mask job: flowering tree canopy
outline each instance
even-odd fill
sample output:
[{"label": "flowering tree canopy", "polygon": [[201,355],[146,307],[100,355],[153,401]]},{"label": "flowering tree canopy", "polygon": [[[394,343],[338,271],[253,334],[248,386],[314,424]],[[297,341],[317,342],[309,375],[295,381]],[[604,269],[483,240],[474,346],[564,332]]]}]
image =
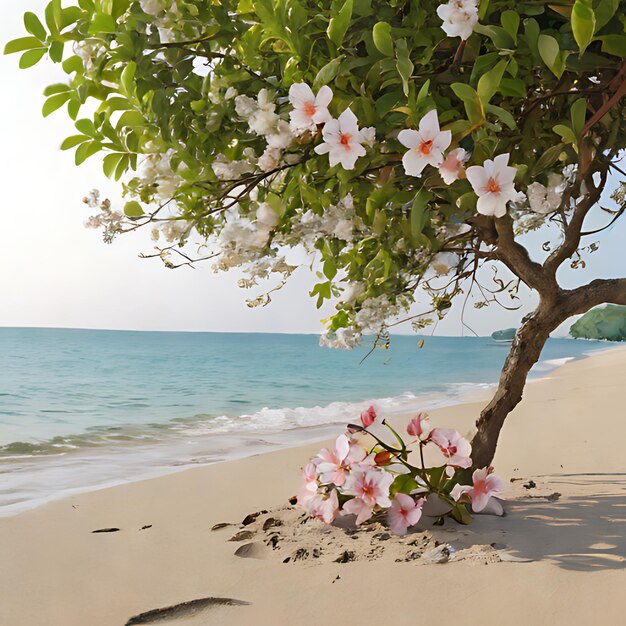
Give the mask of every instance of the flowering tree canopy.
[{"label": "flowering tree canopy", "polygon": [[[64,106],[78,130],[61,147],[75,150],[77,164],[100,152],[105,175],[121,181],[128,200],[121,214],[93,195],[86,200],[101,209],[89,222],[104,229],[105,240],[142,227],[152,228],[157,255],[171,267],[200,258],[213,258],[218,268],[242,267],[250,277],[240,282],[249,289],[275,274],[280,287],[295,269],[285,255],[290,248],[303,246],[319,255],[323,269],[312,293],[319,305],[329,298],[337,302],[326,343],[351,346],[363,332],[385,333],[386,323],[408,309],[419,286],[432,297],[432,311],[413,320],[417,329],[446,313],[454,297],[476,285],[476,270],[487,261],[500,262],[514,274],[513,283],[499,279],[479,307],[522,282],[540,294],[540,306],[520,329],[504,370],[500,390],[481,418],[473,455],[479,467],[489,464],[504,417],[519,401],[528,369],[534,364],[549,333],[564,319],[601,302],[626,303],[626,280],[595,281],[577,290],[563,290],[556,281],[556,270],[569,259],[576,265],[584,239],[584,221],[590,210],[607,211],[610,224],[625,211],[624,188],[619,188],[611,209],[598,204],[611,169],[621,172],[616,160],[626,145],[626,2],[622,0],[568,0],[551,4],[533,1],[489,0],[337,0],[327,3],[310,0],[77,0],[66,7],[52,0],[41,18],[25,14],[26,36],[8,43],[4,52],[21,53],[20,66],[26,68],[45,58],[62,65],[69,80],[45,89],[44,116]],[[547,258],[541,265],[518,241],[519,234],[551,222],[558,238],[545,244]],[[251,299],[251,305],[268,303],[268,293]]]}]

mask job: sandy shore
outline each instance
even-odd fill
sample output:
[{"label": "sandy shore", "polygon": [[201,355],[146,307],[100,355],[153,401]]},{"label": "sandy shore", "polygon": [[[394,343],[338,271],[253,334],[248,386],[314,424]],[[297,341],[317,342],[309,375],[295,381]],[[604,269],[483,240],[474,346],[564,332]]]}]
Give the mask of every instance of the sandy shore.
[{"label": "sandy shore", "polygon": [[[626,555],[626,425],[624,403],[626,348],[618,348],[564,366],[528,386],[523,402],[507,420],[494,464],[507,483],[508,515],[503,518],[480,516],[468,528],[449,523],[401,541],[373,532],[353,539],[344,533],[329,535],[316,521],[298,531],[309,552],[317,544],[320,556],[294,559],[295,544],[265,545],[268,538],[284,529],[260,530],[269,517],[294,518],[286,503],[299,484],[299,469],[320,445],[290,449],[76,496],[0,521],[0,624],[15,626],[112,626],[157,622],[158,614],[132,620],[138,614],[201,598],[228,598],[234,602],[208,601],[186,606],[158,623],[236,625],[292,625],[388,623],[400,626],[420,623],[501,625],[625,623]],[[433,412],[431,423],[470,432],[481,403],[461,405]],[[449,546],[451,557],[433,566],[415,546],[422,540],[431,546]],[[267,509],[242,541],[230,541],[247,513]],[[335,562],[353,542],[357,560],[345,563]],[[217,531],[210,528],[221,522],[235,523]],[[92,533],[105,528],[121,529],[115,532]],[[537,487],[523,488],[531,479]]]}]

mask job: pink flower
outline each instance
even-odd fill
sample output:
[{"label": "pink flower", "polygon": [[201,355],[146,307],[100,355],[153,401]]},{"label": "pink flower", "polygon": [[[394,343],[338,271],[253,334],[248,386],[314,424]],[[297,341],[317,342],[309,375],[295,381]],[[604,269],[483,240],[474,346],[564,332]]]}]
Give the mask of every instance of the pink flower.
[{"label": "pink flower", "polygon": [[394,479],[393,475],[379,468],[367,467],[355,467],[350,474],[344,487],[345,494],[353,495],[364,502],[367,506],[372,508],[377,505],[383,508],[388,508],[391,503],[389,497],[389,488]]},{"label": "pink flower", "polygon": [[472,501],[472,509],[476,512],[482,511],[487,505],[491,497],[502,490],[503,486],[502,480],[493,473],[493,467],[478,469],[474,471],[472,475],[473,483],[473,487],[467,491]]},{"label": "pink flower", "polygon": [[315,131],[318,125],[326,122],[330,120],[331,116],[328,110],[328,106],[332,99],[333,93],[329,86],[322,86],[315,96],[310,86],[304,83],[295,83],[290,87],[289,94],[289,100],[294,108],[290,115],[290,123],[292,131],[297,135],[301,135],[308,130]]},{"label": "pink flower", "polygon": [[449,153],[443,162],[439,167],[439,172],[445,184],[449,185],[458,179],[463,168],[463,164],[466,156],[466,151],[462,148],[456,148]]},{"label": "pink flower", "polygon": [[446,458],[446,463],[455,467],[466,468],[471,467],[471,444],[465,439],[455,430],[450,429],[434,428],[431,433],[431,439],[440,449]]},{"label": "pink flower", "polygon": [[356,524],[359,525],[367,520],[372,516],[374,507],[357,497],[356,497],[344,503],[342,511],[346,514],[351,514],[356,515]]},{"label": "pink flower", "polygon": [[387,514],[390,529],[394,533],[401,536],[405,535],[408,528],[414,525],[420,520],[422,513],[423,498],[420,498],[417,502],[409,495],[401,493],[397,493],[394,498]]},{"label": "pink flower", "polygon": [[297,506],[304,508],[308,508],[308,504],[315,495],[318,489],[317,480],[317,467],[311,462],[306,465],[303,471],[303,476],[304,482],[297,493]]},{"label": "pink flower", "polygon": [[425,441],[429,436],[432,430],[426,413],[419,413],[415,418],[411,419],[407,427],[407,433],[412,436],[419,438],[420,440]]},{"label": "pink flower", "polygon": [[335,484],[337,487],[343,485],[346,479],[346,473],[351,464],[360,462],[365,458],[366,452],[364,448],[353,442],[345,435],[340,435],[337,439],[335,445],[335,450],[332,451],[327,448],[322,448],[313,462],[316,466],[319,477],[322,484]]},{"label": "pink flower", "polygon": [[339,509],[337,490],[333,489],[329,494],[316,493],[312,499],[308,503],[308,511],[311,516],[324,522],[327,524],[332,524],[336,517]]},{"label": "pink flower", "polygon": [[315,147],[314,151],[319,155],[329,153],[329,163],[331,167],[341,164],[344,169],[349,170],[354,169],[356,161],[360,156],[365,156],[366,151],[362,144],[364,140],[358,126],[358,121],[351,109],[347,108],[338,118],[327,121],[322,129],[323,143]]},{"label": "pink flower", "polygon": [[437,112],[434,108],[421,119],[418,130],[404,129],[398,135],[398,140],[409,149],[404,155],[402,161],[407,175],[419,177],[427,164],[438,168],[444,160],[443,153],[451,143],[451,131],[440,131]]},{"label": "pink flower", "polygon": [[502,217],[506,214],[508,202],[516,199],[518,195],[513,183],[517,171],[515,167],[508,166],[509,154],[505,153],[497,156],[492,160],[485,160],[483,166],[472,166],[467,168],[466,175],[478,197],[477,209],[478,213],[489,216]]},{"label": "pink flower", "polygon": [[360,418],[362,423],[365,428],[367,428],[373,424],[377,416],[377,414],[373,406],[370,406],[369,408],[360,413]]}]

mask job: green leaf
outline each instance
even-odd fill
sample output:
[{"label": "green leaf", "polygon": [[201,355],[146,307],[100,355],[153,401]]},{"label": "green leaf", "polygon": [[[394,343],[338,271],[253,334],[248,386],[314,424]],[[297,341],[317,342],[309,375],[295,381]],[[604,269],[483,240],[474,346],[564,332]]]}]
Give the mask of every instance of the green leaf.
[{"label": "green leaf", "polygon": [[372,33],[374,44],[379,51],[385,55],[390,57],[394,57],[394,46],[391,34],[391,27],[388,23],[381,21],[374,25]]},{"label": "green leaf", "polygon": [[16,39],[10,41],[5,45],[4,52],[5,55],[11,54],[28,50],[41,47],[41,42],[35,37],[24,37]]},{"label": "green leaf", "polygon": [[501,50],[510,50],[514,49],[515,45],[514,41],[510,34],[502,27],[490,25],[488,26],[477,24],[474,27],[474,31],[478,33],[489,37],[497,48]]},{"label": "green leaf", "polygon": [[511,36],[515,44],[517,44],[517,35],[519,27],[520,22],[520,18],[519,14],[515,11],[511,10],[505,10],[501,16],[501,23],[506,32]]},{"label": "green leaf", "polygon": [[571,21],[572,29],[575,40],[579,47],[581,56],[591,41],[595,32],[596,22],[594,11],[591,7],[591,0],[576,0],[572,10]]},{"label": "green leaf", "polygon": [[46,100],[42,108],[42,115],[46,117],[58,109],[69,100],[71,94],[69,92],[61,93],[60,94],[54,95]]},{"label": "green leaf", "polygon": [[100,143],[96,141],[88,141],[81,144],[77,149],[75,155],[75,163],[77,166],[81,164],[90,157],[103,148]]},{"label": "green leaf", "polygon": [[66,74],[70,74],[74,72],[82,72],[84,67],[82,59],[78,55],[74,55],[67,58],[62,64],[63,69]]},{"label": "green leaf", "polygon": [[75,124],[76,129],[81,133],[89,136],[93,138],[98,138],[98,133],[92,121],[88,119],[84,118],[77,121]]},{"label": "green leaf", "polygon": [[543,152],[541,156],[535,164],[532,171],[534,176],[553,165],[558,159],[566,146],[562,143],[552,146]]},{"label": "green leaf", "polygon": [[90,140],[90,138],[86,136],[81,134],[82,135],[74,135],[67,138],[62,142],[61,146],[61,150],[67,150],[72,148],[85,142]]},{"label": "green leaf", "polygon": [[342,44],[346,33],[351,21],[353,8],[353,0],[346,0],[338,14],[330,20],[327,32],[329,39],[339,48]]},{"label": "green leaf", "polygon": [[626,35],[609,34],[596,38],[602,42],[602,51],[608,54],[622,58],[626,58]]},{"label": "green leaf", "polygon": [[39,19],[34,13],[30,12],[26,12],[24,15],[24,23],[26,30],[39,40],[39,41],[44,42],[47,37],[47,32]]},{"label": "green leaf", "polygon": [[314,80],[314,86],[318,88],[331,82],[337,75],[343,56],[341,56],[333,59],[319,70]]},{"label": "green leaf", "polygon": [[128,217],[140,217],[145,214],[139,202],[135,201],[130,201],[125,203],[124,210],[124,214]]},{"label": "green leaf", "polygon": [[464,525],[468,525],[472,523],[472,517],[467,508],[464,504],[458,504],[451,510],[450,514],[453,519],[459,523]]},{"label": "green leaf", "polygon": [[427,208],[428,204],[433,198],[433,194],[422,188],[416,195],[412,203],[411,208],[410,220],[411,224],[411,232],[414,238],[421,234],[428,220]]},{"label": "green leaf", "polygon": [[47,51],[46,48],[37,48],[30,50],[26,51],[21,57],[19,63],[19,67],[22,69],[26,69],[33,66],[40,61]]},{"label": "green leaf", "polygon": [[57,41],[53,41],[49,48],[49,55],[51,60],[56,63],[60,63],[62,60],[64,48],[63,43]]},{"label": "green leaf", "polygon": [[92,20],[88,32],[91,35],[115,33],[117,25],[115,19],[111,15],[104,13],[97,13]]},{"label": "green leaf", "polygon": [[146,122],[143,114],[138,111],[132,110],[123,112],[117,123],[116,128],[120,129],[126,127],[134,128],[138,127],[142,127],[146,125]]},{"label": "green leaf", "polygon": [[419,488],[419,485],[415,479],[409,474],[398,474],[391,484],[390,487],[390,496],[393,496],[397,493],[410,494],[414,490]]},{"label": "green leaf", "polygon": [[586,119],[587,103],[585,98],[579,98],[571,105],[570,113],[572,124],[572,128],[576,136],[579,136],[585,124]]},{"label": "green leaf", "polygon": [[405,40],[399,40],[396,47],[397,51],[397,61],[396,66],[399,74],[402,80],[404,95],[408,97],[409,93],[409,82],[413,72],[414,66],[409,57],[409,53],[406,42]]},{"label": "green leaf", "polygon": [[517,126],[515,119],[509,111],[503,108],[489,104],[485,105],[486,112],[495,116],[511,130],[515,130]]},{"label": "green leaf", "polygon": [[103,162],[103,172],[107,178],[112,178],[118,166],[120,161],[125,155],[122,153],[113,153],[104,157]]},{"label": "green leaf", "polygon": [[45,12],[45,20],[49,30],[52,35],[58,35],[60,30],[61,16],[62,9],[61,6],[61,0],[51,0],[46,7]]},{"label": "green leaf", "polygon": [[64,83],[56,83],[47,86],[43,91],[43,95],[47,97],[57,94],[71,91],[71,87]]},{"label": "green leaf", "polygon": [[127,97],[131,97],[134,93],[135,89],[134,79],[136,72],[136,63],[131,61],[124,69],[121,74],[120,83],[122,93]]},{"label": "green leaf", "polygon": [[464,83],[453,83],[451,87],[456,96],[464,102],[465,107],[468,119],[473,125],[484,119],[484,109],[480,98],[475,90],[471,86]]},{"label": "green leaf", "polygon": [[496,65],[496,66],[481,76],[478,82],[477,91],[483,105],[487,104],[495,94],[499,87],[505,71],[508,64],[508,60],[501,60]]},{"label": "green leaf", "polygon": [[573,130],[568,126],[562,124],[558,124],[553,127],[553,131],[562,137],[563,141],[566,143],[577,144],[577,137]]},{"label": "green leaf", "polygon": [[425,99],[428,95],[430,87],[430,79],[427,79],[420,89],[416,97],[416,103],[418,103]]},{"label": "green leaf", "polygon": [[598,32],[612,19],[616,12],[619,5],[619,0],[599,0],[594,3],[593,8],[596,20],[596,26],[595,31]]},{"label": "green leaf", "polygon": [[569,52],[565,51],[561,51],[558,41],[550,35],[540,34],[538,38],[538,47],[539,53],[543,61],[556,77],[560,79],[565,69],[565,62]]}]

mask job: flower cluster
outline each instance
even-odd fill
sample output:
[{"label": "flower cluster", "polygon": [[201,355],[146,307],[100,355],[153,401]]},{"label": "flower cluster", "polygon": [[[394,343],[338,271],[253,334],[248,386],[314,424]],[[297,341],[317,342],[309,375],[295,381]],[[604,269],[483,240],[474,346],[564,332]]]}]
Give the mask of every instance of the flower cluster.
[{"label": "flower cluster", "polygon": [[441,131],[437,112],[434,108],[421,119],[418,130],[404,129],[398,135],[398,139],[408,150],[404,155],[402,160],[406,175],[420,177],[424,169],[429,165],[437,168],[445,184],[451,184],[462,176],[466,176],[478,197],[477,211],[484,215],[502,217],[506,212],[508,203],[517,199],[519,195],[513,183],[517,171],[515,167],[508,166],[509,153],[498,155],[493,160],[487,159],[483,164],[469,167],[465,172],[463,164],[468,156],[464,148],[455,148],[444,156],[452,140],[452,134],[450,130]]},{"label": "flower cluster", "polygon": [[[446,504],[447,513],[462,524],[469,521],[468,504],[475,513],[483,511],[491,504],[492,509],[501,511],[501,505],[492,497],[502,490],[503,484],[490,467],[475,470],[472,475],[472,485],[463,484],[464,471],[471,467],[471,444],[455,430],[431,427],[427,414],[421,413],[409,421],[405,431],[412,438],[408,444],[384,419],[381,423],[389,429],[396,441],[392,446],[370,430],[378,418],[375,408],[370,407],[360,414],[360,424],[350,424],[346,433],[337,437],[334,449],[324,448],[305,466],[303,474],[304,481],[297,495],[297,505],[307,511],[311,516],[331,525],[339,515],[354,515],[357,526],[385,512],[389,527],[395,534],[403,535],[420,520],[425,505],[433,497]],[[425,460],[426,455],[436,460],[428,465]],[[368,448],[365,444],[368,437],[373,444]]]}]

